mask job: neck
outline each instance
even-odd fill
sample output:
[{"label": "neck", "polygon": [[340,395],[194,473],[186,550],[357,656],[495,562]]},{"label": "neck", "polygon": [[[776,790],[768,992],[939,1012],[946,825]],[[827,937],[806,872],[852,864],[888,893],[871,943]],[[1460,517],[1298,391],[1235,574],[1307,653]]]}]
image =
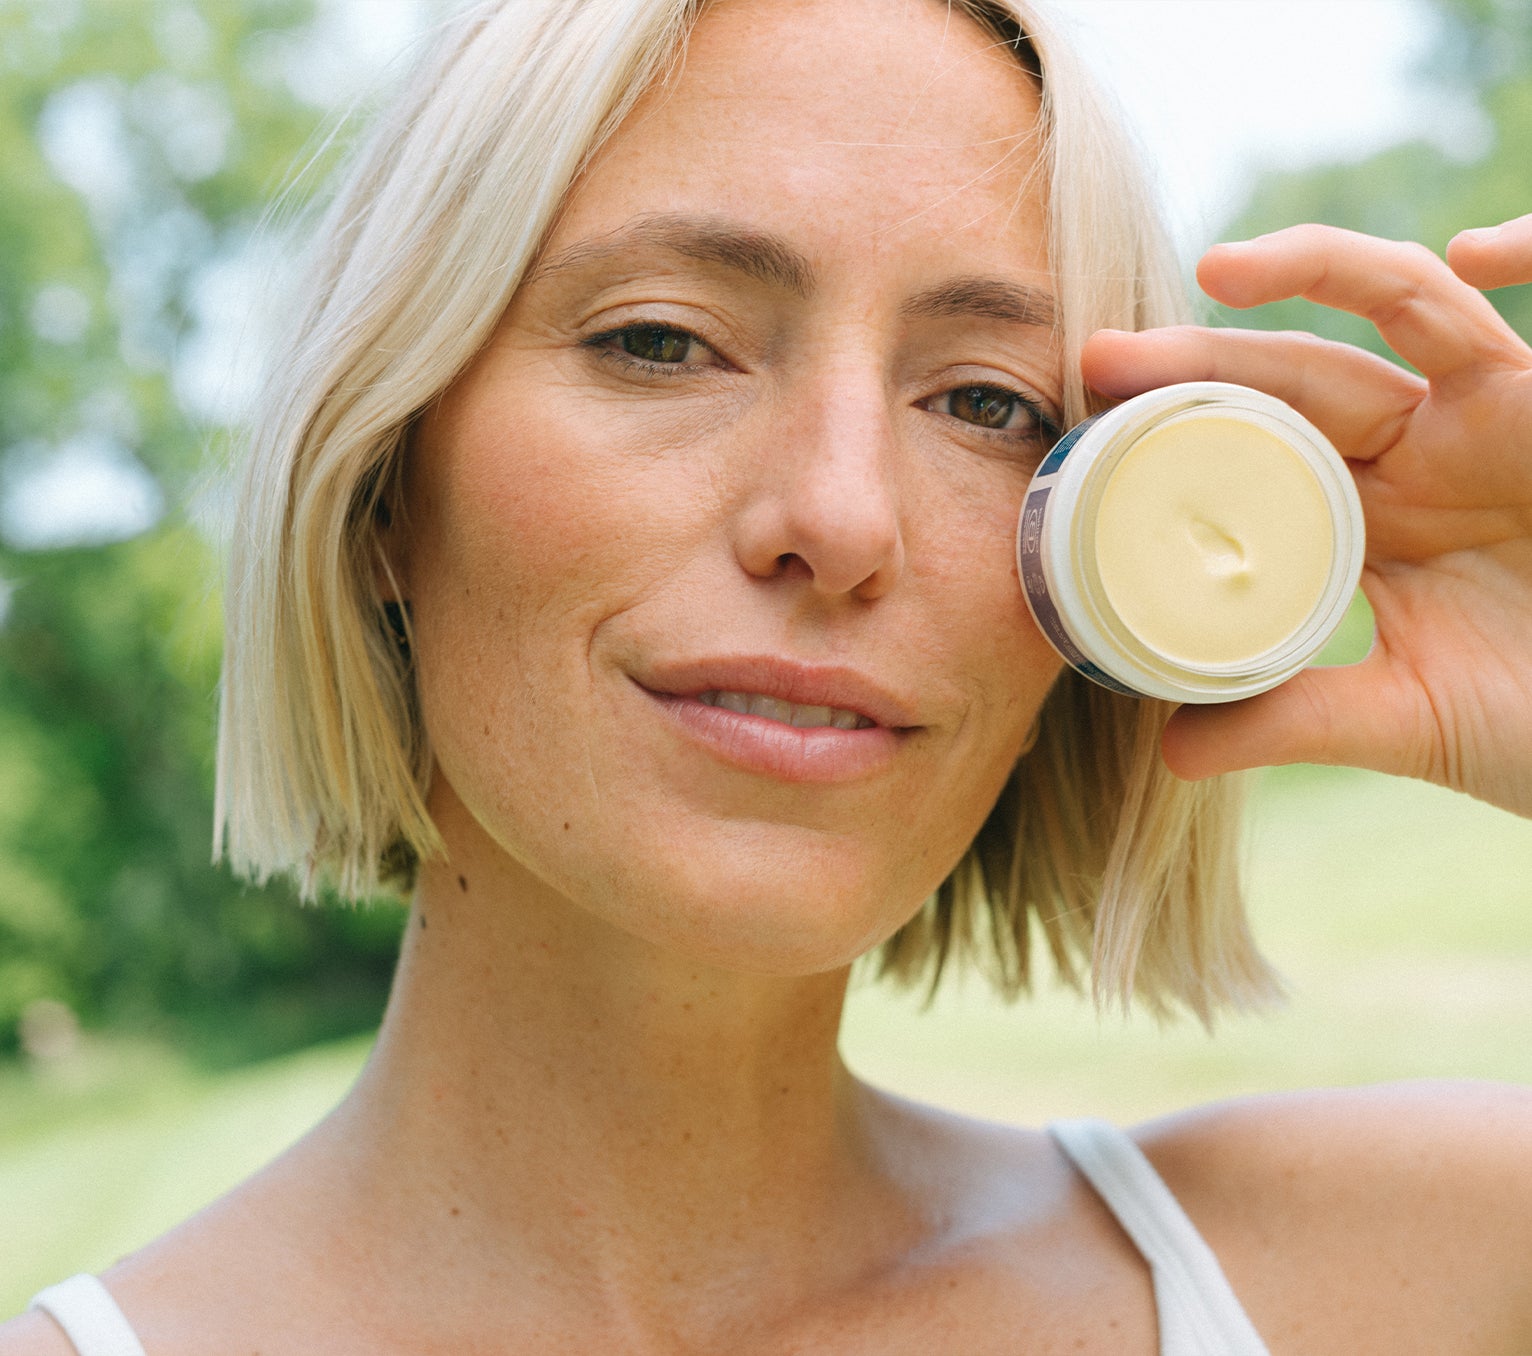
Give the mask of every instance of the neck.
[{"label": "neck", "polygon": [[518,1273],[557,1277],[564,1307],[575,1290],[585,1308],[610,1311],[612,1323],[631,1328],[634,1312],[661,1312],[667,1293],[694,1305],[720,1285],[769,1311],[792,1297],[848,1283],[881,1265],[917,1225],[886,1164],[883,1103],[850,1078],[835,1049],[846,971],[792,978],[739,975],[700,966],[622,933],[547,889],[503,858],[481,871],[459,857],[423,870],[388,1014],[369,1068],[330,1128],[377,1227],[411,1240],[410,1254],[440,1259],[461,1286],[466,1266],[492,1258]]}]

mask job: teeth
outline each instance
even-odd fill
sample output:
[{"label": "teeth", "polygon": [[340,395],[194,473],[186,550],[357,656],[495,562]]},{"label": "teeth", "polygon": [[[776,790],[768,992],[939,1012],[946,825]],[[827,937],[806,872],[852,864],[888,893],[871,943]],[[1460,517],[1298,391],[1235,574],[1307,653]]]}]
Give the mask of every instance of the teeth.
[{"label": "teeth", "polygon": [[791,724],[799,728],[814,728],[834,725],[832,708],[820,706],[795,706],[791,713]]},{"label": "teeth", "polygon": [[748,708],[749,714],[791,724],[794,708],[792,704],[780,700],[753,694],[749,699]]},{"label": "teeth", "polygon": [[870,727],[875,723],[855,712],[824,706],[798,705],[760,694],[719,691],[705,691],[696,698],[705,704],[744,714],[759,716],[798,728],[818,728],[831,727],[843,730],[852,730]]}]

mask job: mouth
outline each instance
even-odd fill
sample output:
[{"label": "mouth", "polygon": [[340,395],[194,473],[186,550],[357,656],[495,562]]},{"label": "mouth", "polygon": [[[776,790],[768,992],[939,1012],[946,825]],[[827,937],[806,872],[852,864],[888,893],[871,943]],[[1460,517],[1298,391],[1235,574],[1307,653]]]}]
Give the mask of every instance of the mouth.
[{"label": "mouth", "polygon": [[922,727],[913,703],[860,670],[844,666],[806,664],[776,656],[742,656],[656,664],[632,681],[665,711],[687,743],[736,768],[780,781],[815,783],[855,782],[891,769],[909,737]]},{"label": "mouth", "polygon": [[801,729],[863,730],[875,726],[905,733],[922,725],[915,701],[867,672],[848,665],[811,663],[776,655],[737,655],[695,659],[655,661],[630,676],[651,694],[664,698],[679,698],[742,715],[753,716]]},{"label": "mouth", "polygon": [[805,705],[758,693],[713,690],[696,693],[695,699],[705,705],[775,721],[798,729],[831,728],[841,730],[859,730],[873,727],[877,722],[857,711],[822,705]]}]

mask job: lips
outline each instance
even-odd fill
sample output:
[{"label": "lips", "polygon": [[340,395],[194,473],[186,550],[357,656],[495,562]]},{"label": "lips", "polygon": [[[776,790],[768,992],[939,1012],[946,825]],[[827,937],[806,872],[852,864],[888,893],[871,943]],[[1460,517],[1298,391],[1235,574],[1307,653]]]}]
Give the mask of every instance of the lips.
[{"label": "lips", "polygon": [[[920,725],[914,702],[864,672],[847,666],[811,664],[776,656],[742,656],[656,663],[634,677],[639,684],[655,695],[692,698],[708,705],[773,719],[802,728],[809,726],[847,726],[830,718],[817,719],[819,713],[852,715],[860,719],[850,729],[874,725],[893,730],[907,730]],[[800,723],[792,718],[794,709],[816,714]]]},{"label": "lips", "polygon": [[907,737],[920,727],[913,703],[862,672],[845,667],[804,664],[775,657],[743,657],[669,663],[651,666],[634,682],[659,706],[688,745],[733,768],[779,781],[824,784],[858,781],[890,769]]},{"label": "lips", "polygon": [[697,700],[708,706],[721,707],[739,714],[756,715],[798,728],[820,728],[829,727],[848,730],[870,727],[874,722],[854,711],[819,705],[799,705],[762,694],[720,691],[705,691],[697,695]]}]

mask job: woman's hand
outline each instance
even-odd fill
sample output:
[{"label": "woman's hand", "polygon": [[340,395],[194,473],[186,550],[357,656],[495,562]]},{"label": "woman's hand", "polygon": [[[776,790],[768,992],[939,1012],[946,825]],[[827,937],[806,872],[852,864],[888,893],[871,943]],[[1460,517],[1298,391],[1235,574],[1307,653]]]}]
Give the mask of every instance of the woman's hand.
[{"label": "woman's hand", "polygon": [[1423,247],[1310,224],[1210,250],[1197,274],[1206,293],[1229,306],[1249,307],[1297,295],[1363,316],[1420,377],[1361,350],[1305,334],[1180,327],[1137,333],[1101,331],[1085,345],[1084,376],[1102,393],[1121,398],[1180,380],[1223,380],[1260,388],[1291,403],[1328,434],[1352,468],[1366,515],[1368,538],[1363,587],[1376,615],[1377,639],[1369,658],[1353,667],[1309,669],[1270,693],[1226,706],[1183,706],[1166,729],[1163,754],[1173,772],[1193,778],[1239,768],[1300,761],[1355,765],[1432,780],[1532,816],[1532,352],[1476,289],[1532,281],[1532,215],[1495,229],[1465,232],[1450,243],[1447,264]]}]

